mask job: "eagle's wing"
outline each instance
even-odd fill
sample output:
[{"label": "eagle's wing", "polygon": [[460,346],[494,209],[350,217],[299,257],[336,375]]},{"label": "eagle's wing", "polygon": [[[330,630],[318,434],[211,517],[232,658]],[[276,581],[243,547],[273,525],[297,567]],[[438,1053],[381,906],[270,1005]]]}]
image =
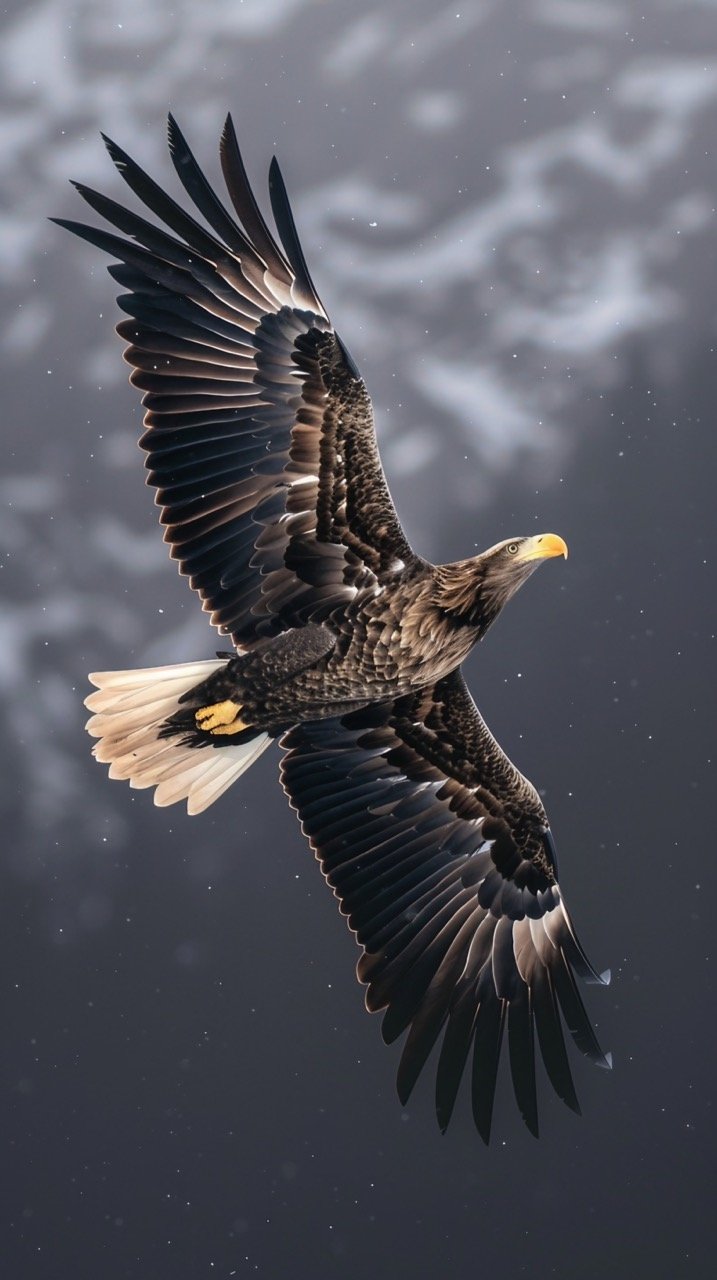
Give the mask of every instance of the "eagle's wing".
[{"label": "eagle's wing", "polygon": [[169,117],[169,146],[181,182],[211,229],[205,228],[171,199],[118,146],[106,139],[109,152],[126,183],[173,235],[84,185],[75,184],[86,201],[124,236],[78,223],[54,220],[119,259],[109,272],[127,291],[118,300],[128,317],[117,330],[129,344],[125,356],[135,368],[130,380],[144,391],[146,431],[141,441],[172,555],[204,602],[213,623],[243,645],[326,614],[352,601],[358,592],[377,592],[384,579],[415,558],[406,541],[391,501],[378,454],[371,403],[361,377],[327,317],[306,268],[277,161],[270,169],[270,196],[283,253],[262,218],[247,179],[230,117],[221,140],[221,158],[228,191],[241,225],[230,216],[209,185],[175,122]]},{"label": "eagle's wing", "polygon": [[458,671],[429,688],[342,717],[294,727],[284,738],[283,785],[364,953],[358,964],[358,978],[368,985],[366,1000],[369,1010],[386,1009],[382,1032],[387,1043],[409,1029],[397,1077],[400,1097],[405,1102],[440,1032],[444,1031],[437,1071],[436,1106],[440,1127],[447,1127],[469,1051],[473,1047],[472,1094],[475,1122],[486,1143],[489,1138],[499,1054],[506,1024],[512,1077],[518,1105],[529,1128],[537,1134],[534,1031],[550,1081],[567,1106],[579,1111],[564,1042],[559,1009],[579,1049],[595,1062],[608,1067],[578,993],[573,971],[589,981],[607,981],[592,969],[576,937],[557,882],[554,849],[544,810],[535,789],[514,767],[489,733]]}]

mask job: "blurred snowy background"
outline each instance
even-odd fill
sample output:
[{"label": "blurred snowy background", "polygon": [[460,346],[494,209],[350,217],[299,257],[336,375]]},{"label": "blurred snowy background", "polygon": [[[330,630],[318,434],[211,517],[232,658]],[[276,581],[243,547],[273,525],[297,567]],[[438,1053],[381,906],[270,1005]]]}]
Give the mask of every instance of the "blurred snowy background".
[{"label": "blurred snowy background", "polygon": [[[633,1277],[635,1261],[616,1241],[650,1232],[651,1276],[701,1276],[711,1224],[699,1209],[714,1075],[714,1043],[698,1013],[709,996],[707,826],[709,600],[706,537],[714,527],[715,131],[717,124],[717,4],[712,0],[455,0],[243,0],[40,0],[6,5],[0,47],[0,274],[4,288],[0,663],[3,714],[3,965],[10,1039],[5,1092],[14,1175],[7,1227],[16,1271],[84,1276],[286,1274],[301,1240],[308,1274],[389,1275],[392,1249],[423,1262],[426,1275],[472,1276],[474,1263],[502,1260],[509,1274]],[[272,151],[280,157],[315,283],[372,390],[386,472],[411,542],[433,560],[462,556],[508,535],[555,527],[572,546],[568,566],[551,567],[516,601],[468,672],[494,731],[547,795],[572,910],[598,968],[612,962],[616,987],[589,1000],[620,1067],[608,1084],[577,1067],[588,1114],[579,1127],[547,1102],[542,1146],[529,1145],[508,1098],[497,1122],[510,1142],[485,1156],[464,1114],[439,1145],[426,1088],[404,1124],[392,1090],[393,1061],[352,984],[353,946],[278,790],[274,756],[203,819],[190,821],[107,779],[90,758],[82,705],[88,670],[210,656],[218,642],[165,552],[136,446],[141,415],[113,329],[118,315],[103,256],[48,224],[47,214],[86,217],[68,177],[126,198],[98,135],[105,130],[177,195],[163,124],[171,107],[209,175],[218,181],[217,139],[231,108],[260,202]],[[501,1201],[477,1256],[471,1214],[485,1183]],[[678,1180],[682,1230],[654,1229],[654,1209],[671,1196]],[[525,1224],[509,1190],[519,1173],[538,1190]],[[567,1236],[549,1271],[533,1265],[567,1218]],[[618,1216],[604,1233],[590,1214],[608,1204]]]}]

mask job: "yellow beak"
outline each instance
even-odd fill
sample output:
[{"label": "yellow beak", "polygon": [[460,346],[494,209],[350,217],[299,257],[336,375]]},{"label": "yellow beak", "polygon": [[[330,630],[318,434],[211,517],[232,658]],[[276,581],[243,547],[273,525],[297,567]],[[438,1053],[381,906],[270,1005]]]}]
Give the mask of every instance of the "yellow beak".
[{"label": "yellow beak", "polygon": [[516,560],[523,561],[534,560],[553,557],[561,555],[566,559],[568,555],[568,549],[564,540],[559,536],[552,533],[547,533],[534,536],[527,540],[516,556]]}]

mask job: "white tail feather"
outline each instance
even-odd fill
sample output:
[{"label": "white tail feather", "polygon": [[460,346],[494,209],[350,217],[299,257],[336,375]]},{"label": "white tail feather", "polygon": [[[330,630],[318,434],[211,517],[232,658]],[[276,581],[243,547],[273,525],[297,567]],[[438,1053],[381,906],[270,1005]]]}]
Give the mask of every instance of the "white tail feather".
[{"label": "white tail feather", "polygon": [[159,738],[159,730],[166,719],[178,710],[180,697],[226,664],[222,659],[151,668],[90,674],[89,679],[98,689],[84,701],[93,714],[85,727],[97,740],[92,751],[98,761],[110,765],[109,777],[128,781],[133,788],[155,787],[154,801],[157,806],[166,806],[186,799],[188,814],[200,813],[216,801],[262,753],[273,739],[264,731],[246,743],[192,748],[182,744],[180,739]]}]

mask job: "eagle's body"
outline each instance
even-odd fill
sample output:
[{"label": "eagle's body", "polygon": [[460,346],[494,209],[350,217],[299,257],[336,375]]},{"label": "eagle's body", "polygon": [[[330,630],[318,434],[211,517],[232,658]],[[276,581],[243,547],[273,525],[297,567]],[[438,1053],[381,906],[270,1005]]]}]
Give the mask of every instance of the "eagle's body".
[{"label": "eagle's body", "polygon": [[75,223],[62,224],[114,255],[110,272],[127,291],[118,301],[128,316],[119,326],[135,385],[144,390],[147,464],[173,555],[234,649],[216,660],[94,675],[99,691],[88,698],[96,756],[136,787],[154,787],[158,805],[186,799],[190,813],[206,809],[277,738],[285,750],[281,780],[364,952],[359,968],[370,1009],[385,1008],[384,1035],[389,1040],[409,1029],[399,1072],[399,1091],[405,1099],[441,1031],[435,1103],[442,1128],[448,1123],[469,1049],[473,1045],[473,1110],[479,1130],[488,1141],[501,1040],[507,1025],[513,1086],[527,1125],[537,1133],[534,1031],[551,1081],[568,1106],[578,1109],[563,1039],[559,1008],[580,1050],[607,1066],[577,992],[572,971],[599,981],[577,941],[559,890],[553,840],[539,795],[504,755],[477,711],[460,673],[461,662],[540,562],[568,550],[553,533],[504,541],[472,559],[435,567],[411,550],[396,515],[380,464],[370,399],[356,366],[329,321],[306,267],[278,166],[272,165],[269,188],[283,252],[259,213],[229,120],[222,141],[222,164],[237,223],[214,194],[172,119],[169,145],[179,177],[210,230],[179,207],[112,142],[107,147],[129,186],[173,234],[83,186],[80,194],[125,236]]},{"label": "eagle's body", "polygon": [[265,727],[275,737],[298,721],[328,718],[374,701],[395,697],[436,682],[455,671],[481,635],[478,623],[454,619],[437,602],[437,571],[433,566],[421,565],[397,571],[389,590],[381,586],[376,594],[347,604],[322,621],[287,630],[278,637],[259,641],[247,658],[239,658],[215,675],[200,695],[203,702],[217,702],[235,694],[250,725]]}]

